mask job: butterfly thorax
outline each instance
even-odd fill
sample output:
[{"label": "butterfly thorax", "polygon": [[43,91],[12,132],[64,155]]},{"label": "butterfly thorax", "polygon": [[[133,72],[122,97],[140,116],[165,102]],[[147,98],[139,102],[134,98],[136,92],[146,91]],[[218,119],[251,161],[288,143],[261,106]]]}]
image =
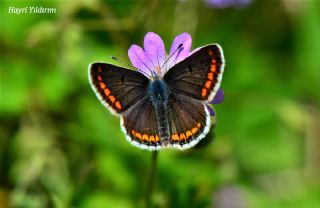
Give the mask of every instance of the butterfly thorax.
[{"label": "butterfly thorax", "polygon": [[154,106],[160,103],[166,103],[168,100],[168,94],[169,96],[168,89],[166,83],[162,80],[158,78],[157,78],[154,80],[150,81],[148,89],[149,91],[149,96]]},{"label": "butterfly thorax", "polygon": [[155,80],[149,82],[148,93],[149,97],[156,112],[157,122],[158,131],[161,141],[162,145],[167,145],[169,142],[170,137],[169,126],[168,115],[167,117],[168,111],[168,102],[169,94],[167,84],[161,79],[155,79]]}]

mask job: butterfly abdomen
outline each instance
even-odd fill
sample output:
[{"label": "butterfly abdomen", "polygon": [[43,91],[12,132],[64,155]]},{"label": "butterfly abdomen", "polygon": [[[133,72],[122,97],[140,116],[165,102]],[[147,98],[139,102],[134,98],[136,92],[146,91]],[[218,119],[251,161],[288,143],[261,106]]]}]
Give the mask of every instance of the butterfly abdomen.
[{"label": "butterfly abdomen", "polygon": [[152,104],[156,112],[156,117],[157,121],[158,131],[160,138],[161,142],[165,145],[169,143],[170,135],[168,116],[168,112],[167,108],[168,98],[169,95],[168,90],[166,83],[162,80],[157,79],[155,80],[150,82],[149,87],[149,96],[152,102]]},{"label": "butterfly abdomen", "polygon": [[156,108],[156,116],[157,120],[158,128],[160,139],[162,144],[167,145],[169,142],[170,137],[169,126],[168,118],[167,113],[167,107],[163,104],[158,104]]}]

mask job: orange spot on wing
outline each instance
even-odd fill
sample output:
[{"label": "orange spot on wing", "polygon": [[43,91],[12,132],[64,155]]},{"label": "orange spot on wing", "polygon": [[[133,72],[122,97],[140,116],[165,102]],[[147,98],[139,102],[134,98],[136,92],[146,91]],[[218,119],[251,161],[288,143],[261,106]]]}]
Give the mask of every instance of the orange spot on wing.
[{"label": "orange spot on wing", "polygon": [[140,133],[138,131],[135,135],[135,137],[141,140],[142,137]]},{"label": "orange spot on wing", "polygon": [[105,90],[104,88],[104,92],[106,96],[109,96],[110,95],[110,91],[107,87]]},{"label": "orange spot on wing", "polygon": [[131,132],[134,137],[136,133],[133,129]]},{"label": "orange spot on wing", "polygon": [[119,101],[116,101],[115,104],[116,108],[120,110],[121,110],[122,107]]},{"label": "orange spot on wing", "polygon": [[212,82],[208,80],[207,82],[206,80],[205,86],[206,88],[210,89]]},{"label": "orange spot on wing", "polygon": [[182,140],[186,140],[185,134],[184,133],[180,133],[180,142]]},{"label": "orange spot on wing", "polygon": [[144,141],[149,141],[149,138],[147,134],[143,134],[142,139]]},{"label": "orange spot on wing", "polygon": [[208,74],[208,78],[209,80],[213,80],[213,73],[211,72],[209,73]]},{"label": "orange spot on wing", "polygon": [[194,134],[199,130],[197,129],[199,128],[196,127],[192,128],[191,132],[192,130],[192,134]]},{"label": "orange spot on wing", "polygon": [[209,56],[212,56],[213,55],[213,51],[211,50],[208,51]]},{"label": "orange spot on wing", "polygon": [[99,85],[101,89],[105,89],[106,87],[106,86],[103,82],[99,82]]},{"label": "orange spot on wing", "polygon": [[206,97],[207,93],[207,89],[206,88],[202,88],[202,94],[201,92],[202,97]]},{"label": "orange spot on wing", "polygon": [[187,131],[186,133],[186,137],[187,139],[192,136],[192,132],[191,131]]},{"label": "orange spot on wing", "polygon": [[201,127],[201,123],[199,121],[197,124],[198,129],[199,128]]},{"label": "orange spot on wing", "polygon": [[98,77],[98,81],[102,81],[102,78],[99,74]]},{"label": "orange spot on wing", "polygon": [[173,134],[172,136],[172,140],[175,141],[179,141],[179,137],[178,134]]},{"label": "orange spot on wing", "polygon": [[215,64],[211,64],[210,70],[211,72],[215,72],[216,70],[216,64],[214,63]]},{"label": "orange spot on wing", "polygon": [[150,141],[154,143],[155,143],[156,140],[154,136],[152,134],[150,137]]},{"label": "orange spot on wing", "polygon": [[155,136],[156,142],[159,142],[160,140],[159,136],[157,135]]},{"label": "orange spot on wing", "polygon": [[112,95],[108,97],[111,102],[114,103],[116,99],[114,99],[116,98]]}]

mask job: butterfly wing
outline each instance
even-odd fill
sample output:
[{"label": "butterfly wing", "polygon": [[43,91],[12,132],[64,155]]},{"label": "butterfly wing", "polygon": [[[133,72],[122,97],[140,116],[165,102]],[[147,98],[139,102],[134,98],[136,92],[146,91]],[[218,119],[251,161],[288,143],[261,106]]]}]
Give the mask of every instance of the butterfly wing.
[{"label": "butterfly wing", "polygon": [[151,102],[147,97],[140,101],[127,111],[122,114],[121,121],[122,130],[125,132],[127,140],[135,146],[143,149],[154,150],[158,150],[164,148],[172,147],[180,149],[186,149],[194,146],[209,132],[210,126],[210,115],[205,105],[199,102],[192,100],[187,97],[178,95],[170,99],[168,103],[168,119],[170,127],[170,133],[171,137],[170,144],[163,144],[159,136],[157,120],[156,119],[156,114]]},{"label": "butterfly wing", "polygon": [[186,96],[177,94],[170,97],[169,102],[168,120],[169,120],[171,132],[171,138],[170,142],[172,146],[180,149],[184,149],[192,147],[198,143],[209,131],[210,127],[210,115],[206,105],[196,100],[190,98]]},{"label": "butterfly wing", "polygon": [[194,146],[203,138],[207,135],[210,129],[210,114],[206,106],[205,102],[212,100],[220,86],[222,75],[224,68],[224,59],[222,50],[219,45],[209,45],[199,49],[187,58],[174,66],[164,75],[164,79],[168,86],[170,93],[168,118],[170,123],[171,135],[171,145],[176,148],[183,149],[189,148]]},{"label": "butterfly wing", "polygon": [[201,48],[179,63],[175,65],[164,75],[164,79],[168,86],[171,93],[179,94],[183,95],[199,100],[208,101],[212,100],[220,86],[220,83],[222,79],[222,75],[224,68],[224,59],[222,50],[220,46],[216,44],[212,45],[209,45]]},{"label": "butterfly wing", "polygon": [[147,89],[149,80],[145,76],[138,72],[128,69],[110,64],[102,63],[94,63],[89,66],[89,80],[93,89],[100,100],[112,113],[119,114],[125,111],[142,99],[147,95],[146,91]]},{"label": "butterfly wing", "polygon": [[126,135],[127,140],[135,146],[144,149],[152,150],[156,150],[160,149],[161,144],[158,132],[158,127],[157,123],[155,110],[149,98],[146,97],[140,101],[127,111],[122,114],[121,121],[121,126]]},{"label": "butterfly wing", "polygon": [[194,146],[209,132],[210,126],[210,115],[204,103],[194,100],[182,95],[177,95],[169,99],[168,103],[167,118],[169,122],[170,130],[170,140],[169,144],[163,144],[159,135],[156,112],[149,98],[147,97],[140,101],[127,111],[122,114],[121,121],[122,130],[125,132],[127,140],[135,146],[143,149],[154,150],[159,150],[159,149],[172,147],[180,149],[186,149]]}]

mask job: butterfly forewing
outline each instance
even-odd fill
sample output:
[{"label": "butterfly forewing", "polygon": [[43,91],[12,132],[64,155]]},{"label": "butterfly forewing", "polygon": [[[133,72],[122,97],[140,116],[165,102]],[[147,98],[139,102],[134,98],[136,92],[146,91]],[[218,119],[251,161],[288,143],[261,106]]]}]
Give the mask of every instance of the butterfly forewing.
[{"label": "butterfly forewing", "polygon": [[222,77],[224,66],[224,61],[222,49],[219,45],[209,45],[201,48],[185,59],[171,68],[164,76],[164,80],[165,80],[169,88],[172,93],[184,95],[198,100],[209,101],[213,98],[219,88]]},{"label": "butterfly forewing", "polygon": [[147,95],[146,91],[147,89],[149,80],[145,76],[138,72],[128,69],[109,64],[103,63],[94,63],[89,66],[89,79],[92,86],[94,90],[98,97],[101,101],[111,112],[116,113],[121,113],[125,111],[142,99]]}]

